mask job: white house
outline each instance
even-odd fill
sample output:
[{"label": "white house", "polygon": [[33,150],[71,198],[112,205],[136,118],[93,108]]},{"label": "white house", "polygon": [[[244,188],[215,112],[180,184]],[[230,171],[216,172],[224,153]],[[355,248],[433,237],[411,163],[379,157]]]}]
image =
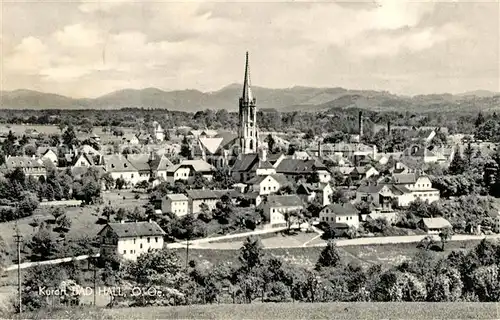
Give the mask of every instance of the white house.
[{"label": "white house", "polygon": [[52,149],[48,148],[43,154],[41,158],[42,161],[46,160],[52,162],[56,167],[58,164],[58,156],[56,152]]},{"label": "white house", "polygon": [[134,185],[143,180],[140,176],[138,169],[134,167],[132,163],[128,161],[126,157],[122,155],[106,155],[104,157],[105,171],[110,173],[112,178],[116,180],[120,178],[124,179],[126,183],[130,185]]},{"label": "white house", "polygon": [[299,211],[304,208],[303,204],[300,198],[296,195],[269,195],[266,202],[261,203],[263,210],[264,214],[268,219],[271,226],[278,226],[286,224],[285,213],[290,212]]},{"label": "white house", "polygon": [[290,183],[289,182],[284,175],[280,174],[273,174],[266,176],[256,176],[248,181],[247,183],[252,191],[257,192],[261,195],[268,195],[276,192],[282,187]]},{"label": "white house", "polygon": [[161,209],[162,213],[170,212],[180,217],[189,214],[189,199],[186,195],[182,194],[170,194],[162,199],[162,205]]},{"label": "white house", "polygon": [[165,233],[159,225],[155,222],[150,220],[149,222],[130,222],[110,223],[105,226],[98,234],[100,241],[100,252],[101,256],[112,255],[116,254],[127,260],[136,260],[138,256],[151,250],[162,250],[164,243],[164,238]]},{"label": "white house", "polygon": [[339,203],[335,203],[326,206],[320,211],[319,216],[320,221],[330,224],[334,225],[339,224],[343,224],[357,228],[359,227],[359,215],[358,211],[352,204],[348,203],[344,203],[340,204]]}]

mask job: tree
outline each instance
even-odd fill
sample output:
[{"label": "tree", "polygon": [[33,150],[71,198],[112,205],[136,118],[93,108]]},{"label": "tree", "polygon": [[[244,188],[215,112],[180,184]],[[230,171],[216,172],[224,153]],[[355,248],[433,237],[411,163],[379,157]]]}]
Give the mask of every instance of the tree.
[{"label": "tree", "polygon": [[69,125],[71,126],[67,126],[62,135],[62,138],[63,144],[69,147],[76,146],[78,146],[79,143],[78,142],[77,136],[73,126]]},{"label": "tree", "polygon": [[452,233],[452,229],[449,227],[447,227],[443,229],[442,230],[439,234],[440,239],[442,244],[442,251],[444,251],[444,247],[447,241],[451,239]]},{"label": "tree", "polygon": [[484,117],[482,113],[483,112],[479,112],[477,117],[475,121],[475,127],[477,128],[481,126],[485,121]]},{"label": "tree", "polygon": [[119,190],[123,189],[126,184],[126,181],[122,178],[121,177],[116,179],[115,184],[116,188]]},{"label": "tree", "polygon": [[192,158],[192,154],[188,139],[186,138],[188,137],[184,136],[181,146],[180,155],[185,158],[191,159]]},{"label": "tree", "polygon": [[473,291],[478,297],[480,301],[485,302],[497,302],[500,298],[500,282],[498,268],[499,267],[495,264],[492,265],[480,267],[474,270],[472,274]]},{"label": "tree", "polygon": [[320,255],[316,264],[316,269],[318,270],[325,267],[327,268],[330,267],[336,267],[340,265],[341,263],[341,259],[339,251],[336,245],[333,241],[329,241],[326,247],[321,251]]},{"label": "tree", "polygon": [[60,229],[66,232],[71,228],[71,220],[65,215],[61,215],[56,221]]},{"label": "tree", "polygon": [[248,271],[256,267],[261,265],[264,254],[263,248],[259,238],[257,237],[251,236],[247,237],[240,251],[239,259],[242,264],[243,268]]},{"label": "tree", "polygon": [[21,194],[21,198],[18,205],[18,209],[20,213],[20,215],[24,216],[28,216],[31,215],[38,206],[39,203],[37,195],[35,193],[26,191]]},{"label": "tree", "polygon": [[273,153],[274,149],[274,148],[276,144],[274,137],[273,138],[272,134],[268,134],[267,139],[266,137],[267,146],[268,144],[268,149],[270,153]]},{"label": "tree", "polygon": [[59,251],[60,247],[52,232],[48,229],[46,227],[40,226],[38,232],[34,234],[31,240],[28,244],[31,250],[32,260],[37,261],[55,258]]}]

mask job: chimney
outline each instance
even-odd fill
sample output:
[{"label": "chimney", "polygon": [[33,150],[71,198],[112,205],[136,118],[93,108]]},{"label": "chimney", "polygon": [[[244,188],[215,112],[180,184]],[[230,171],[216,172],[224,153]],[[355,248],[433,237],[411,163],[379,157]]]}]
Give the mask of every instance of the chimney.
[{"label": "chimney", "polygon": [[391,134],[391,123],[390,119],[387,123],[387,133],[390,134]]},{"label": "chimney", "polygon": [[321,141],[320,139],[318,142],[318,157],[322,157]]},{"label": "chimney", "polygon": [[376,145],[373,145],[372,156],[373,159],[375,159],[377,155],[377,149]]},{"label": "chimney", "polygon": [[362,111],[359,111],[358,122],[359,131],[359,135],[360,141],[363,135],[363,120],[362,115],[363,115]]}]

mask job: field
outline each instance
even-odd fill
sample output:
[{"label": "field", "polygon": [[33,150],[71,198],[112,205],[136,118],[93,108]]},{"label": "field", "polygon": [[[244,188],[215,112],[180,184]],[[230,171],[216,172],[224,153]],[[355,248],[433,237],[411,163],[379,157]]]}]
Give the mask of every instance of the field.
[{"label": "field", "polygon": [[[339,247],[342,256],[346,262],[358,263],[367,266],[379,263],[385,266],[393,266],[415,255],[419,250],[416,243],[406,243],[404,244],[366,245],[360,246],[345,246]],[[298,247],[296,248],[269,248],[264,250],[269,254],[273,256],[280,257],[293,264],[308,267],[314,266],[323,248],[321,247]],[[189,260],[193,260],[201,263],[206,263],[215,264],[227,261],[231,263],[237,263],[238,259],[238,247],[232,250],[224,249],[189,249]],[[464,250],[469,249],[476,245],[479,241],[453,241],[446,244],[444,252],[438,252],[439,255],[445,255],[454,250]],[[186,253],[185,249],[175,249],[184,261]]]},{"label": "field", "polygon": [[223,304],[207,305],[196,305],[172,307],[131,308],[121,309],[77,309],[48,313],[42,312],[26,315],[29,319],[111,319],[197,319],[271,319],[275,320],[308,319],[444,319],[499,319],[499,315],[497,303],[384,303],[280,303],[227,305]]},{"label": "field", "polygon": [[[66,240],[76,240],[86,236],[95,236],[103,226],[96,223],[100,216],[100,206],[91,205],[83,207],[74,207],[64,208],[68,217],[71,219],[72,225],[66,236]],[[122,207],[130,210],[137,206],[141,207],[147,203],[147,195],[140,195],[141,199],[135,199],[135,193],[128,191],[119,191],[114,192],[107,192],[103,193],[104,206],[110,204],[114,208],[118,208]],[[15,221],[0,223],[0,234],[5,241],[9,252],[14,252],[14,239],[16,222]],[[32,236],[38,229],[30,225],[33,221],[33,217],[27,217],[17,221],[18,227],[25,241],[30,240]],[[45,215],[50,214],[50,208],[36,210],[35,214]]]}]

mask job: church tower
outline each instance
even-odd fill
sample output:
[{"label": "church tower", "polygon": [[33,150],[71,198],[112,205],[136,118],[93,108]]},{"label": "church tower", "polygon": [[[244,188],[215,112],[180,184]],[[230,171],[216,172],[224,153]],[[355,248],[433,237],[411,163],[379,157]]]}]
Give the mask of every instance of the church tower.
[{"label": "church tower", "polygon": [[248,53],[247,51],[246,56],[245,74],[244,79],[242,96],[239,100],[239,123],[238,136],[242,154],[246,154],[257,153],[258,135],[256,113],[256,100],[252,95],[250,79],[249,60]]}]

